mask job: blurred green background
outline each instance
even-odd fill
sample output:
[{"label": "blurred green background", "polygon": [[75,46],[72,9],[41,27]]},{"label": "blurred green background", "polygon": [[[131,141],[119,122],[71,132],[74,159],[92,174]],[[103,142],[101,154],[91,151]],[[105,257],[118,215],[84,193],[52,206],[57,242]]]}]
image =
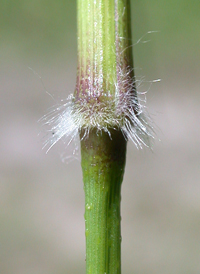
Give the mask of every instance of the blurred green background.
[{"label": "blurred green background", "polygon": [[[0,0],[0,123],[1,127],[0,142],[0,274],[48,274],[85,273],[84,204],[84,197],[80,164],[79,160],[62,163],[60,155],[65,148],[62,143],[57,145],[47,155],[42,148],[42,136],[36,137],[42,129],[37,122],[55,102],[65,99],[74,89],[76,78],[76,1],[62,0],[53,1],[49,0]],[[155,125],[157,136],[153,152],[147,150],[139,151],[129,142],[126,172],[122,188],[122,273],[147,274],[200,274],[200,129],[199,124],[200,112],[199,107],[200,95],[199,91],[200,81],[200,1],[171,0],[151,1],[132,0],[132,24],[135,71],[138,78],[145,76],[145,81],[138,91],[150,89],[147,95],[147,106]],[[160,78],[162,82],[150,84],[152,80]],[[52,94],[55,100],[48,95],[45,90]],[[159,31],[149,34],[149,31]],[[70,155],[70,150],[64,153]]]}]

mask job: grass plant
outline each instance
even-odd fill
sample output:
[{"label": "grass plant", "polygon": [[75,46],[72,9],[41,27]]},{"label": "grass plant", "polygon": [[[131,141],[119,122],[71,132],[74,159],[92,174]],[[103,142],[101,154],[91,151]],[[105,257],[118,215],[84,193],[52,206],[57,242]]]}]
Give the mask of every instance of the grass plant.
[{"label": "grass plant", "polygon": [[144,108],[136,90],[136,84],[133,67],[130,9],[130,0],[77,0],[78,44],[78,56],[77,79],[75,90],[64,105],[59,107],[44,118],[47,124],[51,125],[52,136],[45,142],[50,148],[63,137],[68,138],[68,144],[78,135],[80,137],[81,149],[81,161],[85,195],[85,225],[86,247],[86,274],[121,274],[121,231],[120,227],[121,219],[120,213],[121,187],[125,166],[127,141],[131,140],[139,148],[149,145],[149,140],[152,135],[152,129],[144,117]]}]

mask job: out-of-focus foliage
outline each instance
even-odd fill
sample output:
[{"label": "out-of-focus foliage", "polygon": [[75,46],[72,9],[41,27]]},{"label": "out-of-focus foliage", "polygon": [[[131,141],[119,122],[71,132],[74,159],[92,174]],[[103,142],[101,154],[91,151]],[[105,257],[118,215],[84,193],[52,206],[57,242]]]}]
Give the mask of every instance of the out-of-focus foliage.
[{"label": "out-of-focus foliage", "polygon": [[[1,47],[14,47],[22,57],[32,56],[34,58],[48,57],[49,53],[53,58],[69,50],[75,54],[76,46],[76,1],[64,0],[59,0],[55,1],[51,0],[36,0],[32,1],[28,0],[2,0],[0,4],[1,16],[0,15],[1,35]],[[141,60],[142,64],[151,64],[156,62],[158,66],[165,64],[165,66],[173,64],[182,65],[187,62],[192,62],[191,67],[197,65],[200,59],[199,49],[200,41],[199,29],[200,21],[199,17],[200,1],[196,0],[191,2],[187,0],[167,0],[158,1],[154,0],[150,1],[146,0],[142,1],[132,0],[132,23],[133,39],[134,43],[142,36],[149,31],[160,31],[156,34],[146,35],[143,40],[157,40],[153,47],[151,43],[146,47],[138,46],[135,47],[137,61]],[[154,59],[151,58],[153,53]]]},{"label": "out-of-focus foliage", "polygon": [[[84,217],[84,196],[80,163],[76,160],[67,165],[62,163],[59,154],[71,155],[62,142],[55,147],[46,155],[42,147],[42,137],[36,138],[41,129],[36,121],[45,113],[46,109],[66,98],[69,93],[74,91],[76,77],[76,0],[0,0],[0,123],[1,127],[0,146],[0,274],[67,274],[84,273],[85,260]],[[161,78],[161,83],[153,84],[148,95],[147,107],[156,125],[155,130],[158,136],[155,142],[154,154],[147,150],[138,151],[129,144],[126,170],[122,190],[122,273],[147,274],[200,274],[200,247],[199,243],[200,229],[200,173],[199,168],[200,158],[199,101],[200,49],[200,0],[131,0],[134,64],[137,77],[145,75],[146,80]],[[138,91],[147,90],[150,85],[147,81]],[[159,31],[156,33],[146,34],[149,31]],[[45,88],[54,98],[45,93]]]}]

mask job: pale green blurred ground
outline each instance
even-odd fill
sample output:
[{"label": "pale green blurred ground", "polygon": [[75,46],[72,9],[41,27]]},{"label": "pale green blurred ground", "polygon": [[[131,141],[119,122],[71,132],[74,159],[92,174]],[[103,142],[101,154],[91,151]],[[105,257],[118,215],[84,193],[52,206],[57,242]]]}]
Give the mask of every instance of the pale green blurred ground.
[{"label": "pale green blurred ground", "polygon": [[[73,91],[75,85],[76,67],[76,2],[67,0],[47,1],[43,0],[0,0],[0,123],[1,127],[0,142],[0,274],[68,274],[85,273],[84,208],[84,196],[81,178],[80,164],[77,160],[65,165],[60,161],[59,151],[63,149],[62,143],[54,148],[46,155],[42,147],[42,140],[36,136],[41,131],[37,121],[55,102],[46,94],[40,79],[27,67],[30,67],[40,75],[47,90],[59,101]],[[132,3],[132,18],[135,68],[137,76],[144,75],[147,81],[160,78],[163,82],[152,85],[148,95],[148,107],[158,129],[157,134],[161,141],[156,141],[153,153],[147,150],[138,151],[129,143],[126,172],[122,190],[122,266],[123,274],[200,274],[200,129],[199,124],[200,112],[199,107],[200,95],[199,91],[200,77],[200,1],[167,0],[134,1]],[[159,32],[146,35],[142,41],[151,40],[147,43],[136,43],[146,32],[154,30]],[[142,89],[147,89],[150,85],[146,83]]]}]

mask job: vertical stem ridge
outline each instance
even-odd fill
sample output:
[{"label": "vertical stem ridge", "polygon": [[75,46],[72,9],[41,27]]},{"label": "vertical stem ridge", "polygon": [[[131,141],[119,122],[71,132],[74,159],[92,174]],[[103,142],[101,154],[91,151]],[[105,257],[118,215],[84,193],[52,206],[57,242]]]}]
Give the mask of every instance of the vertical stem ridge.
[{"label": "vertical stem ridge", "polygon": [[[124,88],[123,81],[128,69],[130,70],[133,68],[132,47],[131,43],[130,18],[130,0],[78,0],[78,63],[77,84],[75,92],[76,101],[83,97],[88,99],[88,101],[94,101],[94,97],[100,101],[105,100],[111,100],[107,97],[111,97],[115,98],[117,94],[125,92]],[[130,75],[134,78],[133,69]]]}]

